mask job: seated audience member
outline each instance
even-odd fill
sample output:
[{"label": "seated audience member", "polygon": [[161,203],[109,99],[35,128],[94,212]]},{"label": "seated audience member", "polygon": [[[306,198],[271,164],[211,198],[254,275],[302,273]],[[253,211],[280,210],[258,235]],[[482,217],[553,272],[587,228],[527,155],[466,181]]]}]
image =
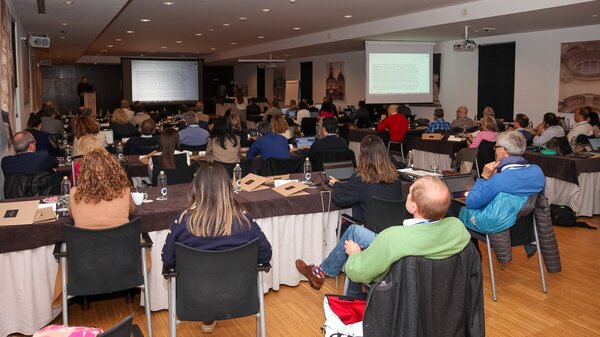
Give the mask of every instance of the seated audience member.
[{"label": "seated audience member", "polygon": [[456,111],[456,119],[452,121],[451,125],[453,128],[464,129],[470,129],[474,127],[474,123],[472,119],[467,116],[468,112],[468,108],[464,106],[459,106]]},{"label": "seated audience member", "polygon": [[132,119],[135,114],[130,108],[129,102],[126,100],[122,100],[120,106],[120,107],[124,112],[126,116],[128,122],[131,122]]},{"label": "seated audience member", "polygon": [[303,119],[305,118],[309,118],[311,117],[311,113],[308,109],[308,104],[303,101],[301,101],[298,106],[298,111],[296,112],[296,116],[294,120],[295,124],[300,125],[301,125]]},{"label": "seated audience member", "polygon": [[496,122],[496,126],[498,130],[499,131],[503,131],[505,130],[503,122],[503,119],[497,118],[495,116],[495,112],[493,108],[489,106],[486,106],[483,111],[482,113],[482,117],[484,117],[488,116],[494,118]]},{"label": "seated audience member", "polygon": [[194,110],[196,114],[197,119],[200,126],[205,129],[208,130],[208,125],[210,118],[209,116],[203,113],[203,110],[204,106],[202,102],[203,101],[197,101],[195,104]]},{"label": "seated audience member", "polygon": [[469,148],[478,148],[481,142],[481,141],[485,140],[491,142],[495,142],[497,134],[498,128],[497,130],[496,122],[494,118],[489,116],[485,116],[481,121],[481,126],[482,130],[477,133],[469,145]]},{"label": "seated audience member", "polygon": [[531,143],[533,139],[533,134],[532,134],[526,129],[529,125],[529,118],[524,114],[517,114],[514,121],[513,126],[514,130],[519,132],[523,135],[526,140],[527,144]]},{"label": "seated audience member", "polygon": [[275,133],[285,137],[287,139],[291,139],[293,136],[291,132],[287,122],[283,115],[276,115],[271,119],[271,123],[274,134]]},{"label": "seated audience member", "polygon": [[442,108],[435,108],[433,116],[434,120],[430,123],[425,133],[438,133],[451,130],[452,127],[451,124],[443,119],[444,115],[444,112]]},{"label": "seated audience member", "polygon": [[215,161],[223,163],[236,163],[240,161],[239,158],[241,149],[240,146],[240,139],[233,131],[225,118],[218,118],[213,125],[212,135],[208,142],[206,152],[206,161],[211,162]]},{"label": "seated audience member", "polygon": [[310,117],[314,118],[318,117],[319,111],[319,109],[314,105],[314,101],[311,99],[307,99],[307,105],[309,106],[308,110],[310,111],[311,115]]},{"label": "seated audience member", "polygon": [[[485,233],[497,233],[513,225],[517,218],[518,212],[526,202],[528,197],[542,191],[545,186],[545,177],[540,167],[529,163],[522,156],[526,147],[526,140],[519,131],[508,131],[498,134],[495,149],[495,161],[486,164],[481,175],[467,195],[466,202],[466,208],[461,209],[460,216],[466,226],[478,232]],[[490,214],[499,214],[504,215],[496,217],[499,221],[474,221],[478,218],[470,218],[477,209]]]},{"label": "seated audience member", "polygon": [[118,226],[129,222],[129,215],[133,212],[135,207],[131,198],[129,181],[127,175],[116,158],[103,149],[97,149],[86,154],[81,161],[77,186],[71,189],[69,207],[75,226],[90,229],[104,229]]},{"label": "seated audience member", "polygon": [[64,132],[62,121],[56,118],[58,113],[54,107],[47,107],[43,109],[41,120],[42,126],[42,131],[46,132],[51,135],[59,136]]},{"label": "seated audience member", "polygon": [[559,123],[559,118],[553,113],[549,112],[544,115],[543,120],[534,130],[535,135],[533,139],[533,146],[545,146],[548,141],[553,138],[558,137],[564,137],[565,135],[564,129],[562,127]]},{"label": "seated audience member", "polygon": [[[272,250],[269,242],[259,226],[249,214],[244,211],[234,198],[231,186],[231,180],[223,166],[213,163],[202,163],[189,187],[187,207],[180,212],[171,226],[162,251],[162,260],[165,268],[176,268],[177,260],[175,249],[175,244],[180,243],[195,249],[216,251],[230,249],[241,246],[256,239],[260,240],[257,263],[262,264],[268,263],[272,256]],[[215,327],[216,321],[202,323],[202,332],[212,332]]]},{"label": "seated audience member", "polygon": [[239,138],[243,147],[248,147],[249,145],[247,126],[245,122],[241,121],[240,117],[237,113],[233,112],[228,115],[226,119],[231,129]]},{"label": "seated audience member", "polygon": [[79,155],[78,148],[79,139],[83,136],[89,134],[93,136],[100,146],[104,147],[104,148],[108,146],[107,140],[105,135],[99,132],[99,125],[92,116],[86,117],[80,116],[75,119],[74,126],[73,131],[74,129],[73,155]]},{"label": "seated audience member", "polygon": [[600,136],[600,119],[597,112],[591,111],[589,113],[589,122],[592,127],[594,133],[594,137],[599,138]]},{"label": "seated audience member", "polygon": [[261,111],[260,105],[256,104],[256,99],[254,98],[249,98],[249,103],[246,107],[246,114],[249,115],[260,115]]},{"label": "seated audience member", "polygon": [[159,137],[154,135],[156,128],[156,123],[151,119],[145,119],[140,125],[141,136],[137,137],[132,137],[125,143],[124,150],[124,154],[129,155],[141,155],[148,154],[154,150],[158,150],[159,146]]},{"label": "seated audience member", "polygon": [[577,109],[574,114],[574,118],[575,124],[571,130],[567,135],[567,140],[568,138],[569,143],[575,143],[577,138],[579,135],[592,136],[594,135],[593,127],[589,122],[589,114],[586,108],[581,109]]},{"label": "seated audience member", "polygon": [[36,145],[36,152],[41,152],[45,151],[54,156],[58,156],[59,152],[57,147],[51,139],[48,133],[42,130],[42,125],[41,118],[37,115],[35,113],[31,113],[29,119],[28,118],[27,130],[32,134],[35,139]]},{"label": "seated audience member", "polygon": [[293,99],[289,101],[288,109],[297,110],[298,110],[297,101]]},{"label": "seated audience member", "polygon": [[184,117],[187,127],[184,129],[179,131],[179,139],[181,144],[192,146],[199,146],[207,144],[208,139],[210,136],[209,132],[198,125],[198,121],[196,115],[196,113],[192,111],[187,111]]},{"label": "seated audience member", "polygon": [[270,123],[265,121],[262,121],[257,125],[258,131],[261,135],[251,146],[248,150],[246,156],[249,159],[259,156],[264,160],[265,160],[271,157],[278,158],[289,158],[289,147],[287,139],[279,134],[273,133]]},{"label": "seated audience member", "polygon": [[[102,150],[106,151],[106,148],[102,147],[96,140],[93,135],[88,134],[81,137],[79,141],[78,151],[79,151],[78,156],[84,156],[93,151],[98,150]],[[81,161],[80,159],[76,159],[74,165],[74,173],[76,178],[79,179],[79,176]],[[73,177],[71,173],[70,180],[73,185]]]},{"label": "seated audience member", "polygon": [[324,152],[340,152],[348,150],[348,146],[347,142],[343,139],[338,137],[336,133],[338,126],[338,122],[337,118],[333,117],[327,117],[322,120],[322,129],[321,133],[323,136],[322,138],[315,141],[311,146],[308,152],[308,157],[312,159],[320,154]]},{"label": "seated audience member", "polygon": [[358,107],[359,107],[354,113],[349,116],[349,118],[357,127],[362,128],[366,128],[371,126],[370,118],[368,109],[366,108],[366,104],[364,100],[362,100],[358,102]]},{"label": "seated audience member", "polygon": [[114,139],[119,140],[123,138],[127,138],[137,136],[138,132],[136,127],[128,121],[128,117],[123,109],[119,108],[114,110],[112,115],[110,124],[110,128],[113,132]]},{"label": "seated audience member", "polygon": [[141,124],[143,121],[151,118],[141,106],[140,109],[137,113],[136,111],[135,115],[132,118],[131,122],[132,124],[137,126]]},{"label": "seated audience member", "polygon": [[[154,165],[159,165],[155,168],[161,170],[168,169],[173,169],[191,165],[190,157],[187,152],[179,151],[180,143],[179,134],[174,128],[168,128],[163,130],[159,138],[159,146],[160,152],[154,154],[148,164],[149,173],[149,177],[153,177]],[[185,156],[185,162],[176,158],[178,155]]]},{"label": "seated audience member", "polygon": [[5,177],[13,175],[25,175],[32,176],[44,172],[49,172],[58,166],[58,160],[47,152],[36,152],[36,142],[34,136],[28,131],[20,131],[15,134],[12,141],[14,150],[16,154],[7,156],[2,159],[1,164],[2,170]]},{"label": "seated audience member", "polygon": [[382,279],[393,263],[406,256],[420,256],[431,259],[444,259],[460,252],[464,249],[472,238],[460,220],[452,217],[444,218],[450,204],[450,193],[447,187],[440,179],[433,177],[423,177],[416,180],[411,187],[406,202],[406,210],[413,215],[414,219],[405,219],[401,225],[391,227],[383,231],[378,235],[359,225],[353,225],[349,227],[332,251],[320,265],[307,265],[303,260],[296,260],[296,267],[301,274],[307,278],[312,288],[317,290],[321,289],[325,276],[336,277],[345,265],[345,273],[352,282],[368,283]]},{"label": "seated audience member", "polygon": [[324,101],[319,112],[318,119],[319,121],[324,118],[331,117],[335,117],[335,111],[336,113],[335,106],[331,103],[327,101],[325,103]]},{"label": "seated audience member", "polygon": [[266,121],[274,116],[283,114],[282,110],[280,109],[280,105],[279,101],[275,99],[275,100],[272,101],[271,108],[266,111],[263,117],[263,121]]},{"label": "seated audience member", "polygon": [[402,142],[405,135],[409,129],[408,121],[404,115],[398,113],[398,104],[390,104],[387,109],[387,115],[383,113],[380,117],[380,122],[377,126],[377,132],[381,133],[385,131],[389,131],[389,140],[396,142]]}]

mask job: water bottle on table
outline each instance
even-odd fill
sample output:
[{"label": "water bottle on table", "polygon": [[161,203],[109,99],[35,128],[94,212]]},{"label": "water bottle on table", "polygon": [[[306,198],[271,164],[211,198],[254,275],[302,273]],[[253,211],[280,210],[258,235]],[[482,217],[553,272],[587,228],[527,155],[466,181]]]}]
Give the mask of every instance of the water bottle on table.
[{"label": "water bottle on table", "polygon": [[158,177],[158,187],[161,195],[156,199],[159,200],[168,200],[167,196],[168,192],[167,187],[167,179],[166,175],[164,171],[160,171],[160,173]]},{"label": "water bottle on table", "polygon": [[68,214],[69,202],[69,195],[71,187],[71,185],[70,181],[67,176],[64,176],[62,181],[61,184],[61,195],[57,203],[56,211],[59,216],[67,216]]},{"label": "water bottle on table", "polygon": [[303,183],[309,185],[307,184],[311,184],[312,168],[311,163],[308,157],[306,157],[305,160],[303,167],[304,168],[303,173]]},{"label": "water bottle on table", "polygon": [[122,142],[118,142],[116,149],[117,155],[118,160],[121,162],[125,161],[124,160],[124,152]]},{"label": "water bottle on table", "polygon": [[233,170],[234,193],[239,193],[241,190],[242,168],[241,170],[240,164],[236,164],[235,168]]}]

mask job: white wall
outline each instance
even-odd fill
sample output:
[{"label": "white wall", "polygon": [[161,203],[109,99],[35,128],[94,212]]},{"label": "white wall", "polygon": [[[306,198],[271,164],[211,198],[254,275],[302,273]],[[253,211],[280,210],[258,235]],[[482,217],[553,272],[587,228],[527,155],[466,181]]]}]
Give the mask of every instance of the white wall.
[{"label": "white wall", "polygon": [[[525,113],[536,124],[541,121],[545,112],[557,112],[560,69],[560,47],[563,42],[587,41],[600,39],[600,25],[497,36],[475,39],[478,44],[488,44],[510,42],[516,42],[515,69],[515,94],[514,109],[515,113]],[[438,42],[434,50],[442,54],[441,61],[441,83],[440,100],[449,121],[453,119],[455,109],[462,104],[468,106],[471,118],[476,112],[477,102],[478,52],[454,52],[453,45],[456,41]],[[287,60],[285,65],[287,80],[299,79],[300,62],[313,61],[313,97],[316,102],[320,101],[325,94],[325,80],[328,74],[324,63],[332,61],[345,61],[346,91],[346,100],[334,103],[342,105],[355,104],[365,96],[365,51],[358,51]],[[255,65],[240,65],[235,67],[235,74],[237,82],[249,84],[249,93],[256,93],[256,84]],[[431,118],[434,107],[411,107],[412,111],[425,118]],[[270,97],[272,79],[267,71],[266,81],[267,85],[266,95]]]}]

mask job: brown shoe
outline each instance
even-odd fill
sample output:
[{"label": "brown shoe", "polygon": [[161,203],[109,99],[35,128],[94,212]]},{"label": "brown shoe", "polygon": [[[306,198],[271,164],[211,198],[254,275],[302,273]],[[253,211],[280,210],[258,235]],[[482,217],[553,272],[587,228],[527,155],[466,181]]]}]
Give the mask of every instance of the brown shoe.
[{"label": "brown shoe", "polygon": [[306,265],[306,264],[303,260],[299,259],[298,258],[295,262],[296,267],[299,272],[308,279],[309,283],[312,288],[316,290],[320,290],[324,282],[324,278],[320,278],[312,273],[312,269],[313,265]]}]

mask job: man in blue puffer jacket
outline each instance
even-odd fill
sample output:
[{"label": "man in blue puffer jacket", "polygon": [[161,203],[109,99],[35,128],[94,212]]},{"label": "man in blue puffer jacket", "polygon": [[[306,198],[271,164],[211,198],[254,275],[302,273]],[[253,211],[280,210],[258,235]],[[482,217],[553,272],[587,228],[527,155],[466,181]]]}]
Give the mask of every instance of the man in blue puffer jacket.
[{"label": "man in blue puffer jacket", "polygon": [[[498,134],[495,149],[495,161],[485,165],[481,176],[470,191],[466,199],[466,207],[461,210],[459,217],[467,227],[481,233],[491,234],[499,232],[511,226],[515,223],[518,212],[530,196],[543,191],[545,184],[545,177],[540,167],[529,163],[522,156],[526,147],[526,140],[519,131],[509,131]],[[497,221],[488,221],[493,218]]]}]

